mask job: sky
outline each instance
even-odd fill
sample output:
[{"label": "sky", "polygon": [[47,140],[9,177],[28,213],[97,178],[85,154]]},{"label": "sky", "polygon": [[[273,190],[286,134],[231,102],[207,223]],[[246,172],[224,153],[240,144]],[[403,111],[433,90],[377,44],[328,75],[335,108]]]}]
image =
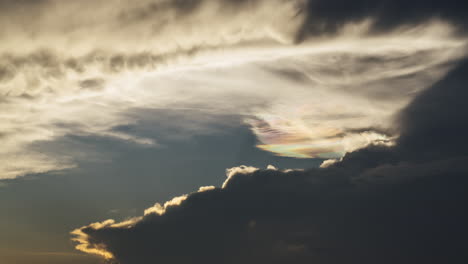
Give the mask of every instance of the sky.
[{"label": "sky", "polygon": [[355,0],[75,0],[0,0],[0,225],[0,263],[11,264],[280,263],[365,263],[466,263],[468,257],[466,240],[468,169],[468,110],[465,102],[468,82],[468,5],[454,0]]}]

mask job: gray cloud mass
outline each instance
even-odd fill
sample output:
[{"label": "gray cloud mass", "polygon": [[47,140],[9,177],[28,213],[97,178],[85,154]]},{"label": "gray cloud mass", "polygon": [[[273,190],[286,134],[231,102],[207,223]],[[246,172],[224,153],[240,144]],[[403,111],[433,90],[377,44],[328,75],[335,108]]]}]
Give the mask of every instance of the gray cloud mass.
[{"label": "gray cloud mass", "polygon": [[468,215],[464,209],[467,200],[468,147],[463,137],[468,131],[466,120],[468,112],[465,102],[468,67],[466,60],[442,80],[421,94],[401,112],[402,136],[394,147],[372,146],[348,154],[339,162],[324,169],[298,170],[279,170],[271,166],[265,170],[244,166],[227,170],[228,178],[221,188],[206,188],[147,210],[144,216],[117,223],[111,220],[83,227],[73,232],[81,250],[106,256],[110,260],[121,264],[160,263],[398,263],[464,263],[468,257],[465,240],[468,230],[466,226]]}]

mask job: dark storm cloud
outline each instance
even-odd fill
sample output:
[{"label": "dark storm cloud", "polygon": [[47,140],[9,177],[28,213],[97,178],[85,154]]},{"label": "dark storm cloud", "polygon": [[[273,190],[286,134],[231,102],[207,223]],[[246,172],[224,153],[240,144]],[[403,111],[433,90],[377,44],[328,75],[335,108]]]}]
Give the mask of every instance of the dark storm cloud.
[{"label": "dark storm cloud", "polygon": [[439,82],[414,100],[412,104],[401,113],[401,124],[403,132],[399,140],[401,145],[408,149],[415,149],[419,152],[429,156],[455,156],[462,155],[467,153],[466,135],[468,135],[468,113],[465,100],[468,96],[468,62],[465,61],[462,65],[450,73],[444,80]]},{"label": "dark storm cloud", "polygon": [[441,19],[446,20],[457,25],[460,32],[466,32],[465,27],[468,23],[466,16],[468,8],[468,3],[455,0],[414,0],[410,1],[402,0],[358,0],[354,1],[340,0],[309,0],[307,10],[308,17],[303,29],[298,35],[298,39],[304,39],[310,34],[315,35],[321,33],[328,33],[335,32],[341,28],[347,23],[352,22],[358,22],[368,18],[373,19],[373,31],[376,33],[390,30],[403,25],[416,25],[424,22],[429,19]]},{"label": "dark storm cloud", "polygon": [[283,171],[272,168],[266,170],[244,167],[231,169],[222,188],[208,189],[174,200],[163,207],[154,206],[156,211],[121,226],[110,223],[91,225],[80,230],[81,243],[85,250],[96,249],[112,253],[115,261],[122,264],[165,263],[392,263],[465,263],[468,258],[466,241],[468,215],[465,208],[468,197],[466,190],[468,186],[468,145],[466,140],[468,108],[464,102],[468,80],[468,62],[464,62],[447,76],[417,97],[401,114],[402,136],[395,147],[372,146],[346,155],[342,161],[328,168],[303,171]]},{"label": "dark storm cloud", "polygon": [[404,109],[399,114],[398,119],[400,135],[394,148],[376,147],[370,147],[362,150],[347,154],[338,166],[344,167],[355,166],[360,166],[364,168],[375,167],[380,164],[395,164],[402,161],[419,162],[429,162],[441,159],[448,159],[465,156],[468,152],[466,138],[468,131],[468,110],[464,99],[467,95],[468,77],[468,61],[464,60],[444,78],[420,94]]}]

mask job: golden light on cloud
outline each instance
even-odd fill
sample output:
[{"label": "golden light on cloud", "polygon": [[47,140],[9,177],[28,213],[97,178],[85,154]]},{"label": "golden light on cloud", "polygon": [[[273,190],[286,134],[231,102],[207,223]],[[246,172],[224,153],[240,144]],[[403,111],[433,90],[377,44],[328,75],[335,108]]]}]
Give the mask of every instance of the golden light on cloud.
[{"label": "golden light on cloud", "polygon": [[175,197],[171,200],[166,202],[162,205],[160,203],[156,203],[154,206],[149,208],[144,211],[144,215],[154,214],[163,215],[166,211],[167,208],[173,206],[177,206],[181,204],[182,202],[186,200],[187,196],[188,195],[185,195],[181,196]]},{"label": "golden light on cloud", "polygon": [[[80,229],[75,230],[70,233],[75,237],[72,240],[78,243],[76,249],[85,253],[91,254],[95,255],[100,256],[106,259],[112,259],[114,258],[113,254],[106,249],[104,245],[99,245],[93,244],[92,246],[89,242],[89,236]],[[101,223],[94,223],[89,225],[88,227],[98,229],[110,226],[116,222],[113,220],[108,220]]]},{"label": "golden light on cloud", "polygon": [[[82,252],[94,255],[100,256],[107,260],[111,260],[115,258],[111,251],[105,247],[106,245],[95,242],[88,233],[94,230],[99,230],[107,228],[132,228],[147,217],[154,217],[151,215],[161,216],[165,214],[167,209],[171,207],[180,207],[187,199],[187,198],[195,193],[201,193],[215,190],[216,186],[205,186],[200,188],[197,192],[176,197],[168,201],[163,204],[157,203],[152,207],[145,210],[143,216],[135,217],[129,219],[121,222],[116,222],[115,220],[111,219],[100,222],[93,223],[76,229],[71,232],[72,240],[77,243],[76,249]],[[238,174],[249,174],[258,170],[259,168],[244,166],[237,167],[234,167],[226,170],[226,174],[227,178],[223,184],[223,188],[228,184],[232,177]],[[267,170],[280,171],[272,165],[268,165]],[[292,170],[285,170],[284,172],[289,172]]]},{"label": "golden light on cloud", "polygon": [[[143,216],[135,217],[120,222],[110,219],[100,222],[93,223],[74,230],[69,233],[73,236],[72,241],[76,242],[76,249],[82,252],[102,257],[107,260],[111,260],[115,258],[111,251],[104,245],[99,243],[94,243],[88,234],[89,230],[98,230],[108,228],[124,228],[122,229],[132,228],[146,217],[150,217],[153,214],[160,216],[165,214],[167,209],[171,207],[179,207],[191,194],[184,195],[175,197],[163,204],[157,203],[153,206],[144,210]],[[200,193],[215,190],[216,186],[202,186],[196,193]],[[228,179],[226,183],[229,179],[229,173],[241,173],[245,172],[245,167],[239,167],[237,168],[232,168],[232,170],[227,172]]]}]

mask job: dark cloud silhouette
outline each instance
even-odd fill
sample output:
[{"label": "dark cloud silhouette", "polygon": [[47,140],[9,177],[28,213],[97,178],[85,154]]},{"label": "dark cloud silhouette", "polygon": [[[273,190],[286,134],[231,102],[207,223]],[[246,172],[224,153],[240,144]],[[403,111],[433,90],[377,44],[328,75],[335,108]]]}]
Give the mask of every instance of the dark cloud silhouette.
[{"label": "dark cloud silhouette", "polygon": [[468,111],[466,111],[466,102],[462,99],[468,97],[468,63],[464,62],[448,76],[442,81],[438,83],[415,99],[412,104],[405,109],[401,115],[402,134],[399,140],[401,145],[408,149],[416,150],[420,153],[425,153],[425,156],[434,156],[438,157],[455,156],[463,155],[467,153],[466,146],[466,135],[468,135]]},{"label": "dark cloud silhouette", "polygon": [[452,0],[415,0],[411,1],[399,0],[358,0],[354,1],[338,0],[308,0],[307,11],[308,18],[303,29],[299,32],[298,37],[299,41],[311,35],[316,35],[322,33],[332,33],[338,31],[344,24],[351,22],[358,22],[369,18],[373,20],[372,30],[375,34],[390,30],[403,25],[415,25],[423,23],[429,19],[442,19],[450,22],[458,26],[459,32],[465,34],[468,21],[465,14],[468,9],[468,3]]},{"label": "dark cloud silhouette", "polygon": [[83,227],[78,232],[83,250],[95,249],[111,253],[114,261],[122,264],[165,263],[391,263],[465,263],[468,258],[466,243],[468,214],[466,210],[468,179],[468,145],[462,136],[466,134],[468,109],[464,103],[468,78],[468,62],[463,62],[460,66],[415,99],[400,115],[402,135],[395,147],[372,146],[346,155],[341,162],[324,169],[282,171],[274,168],[263,170],[247,167],[234,168],[228,171],[228,178],[222,188],[206,189],[172,201],[163,206],[157,206],[143,217],[131,220],[125,224],[114,224],[110,222]]}]

